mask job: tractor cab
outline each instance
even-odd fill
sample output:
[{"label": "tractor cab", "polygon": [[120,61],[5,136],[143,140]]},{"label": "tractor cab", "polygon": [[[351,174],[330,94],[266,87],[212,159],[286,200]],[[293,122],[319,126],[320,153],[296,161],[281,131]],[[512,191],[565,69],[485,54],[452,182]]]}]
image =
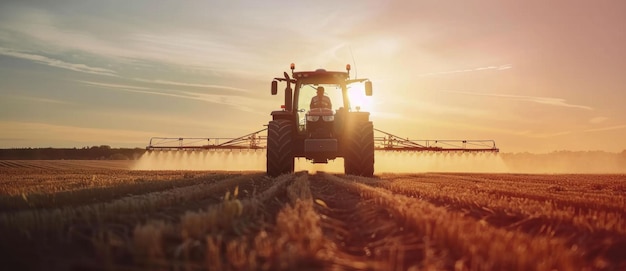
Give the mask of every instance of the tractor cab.
[{"label": "tractor cab", "polygon": [[[339,85],[327,84],[302,84],[304,85],[297,86],[294,97],[297,102],[294,105],[297,116],[298,128],[298,133],[302,134],[311,133],[311,129],[317,129],[320,127],[331,126],[334,121],[334,116],[337,111],[344,107],[344,104],[342,96],[342,89]],[[328,105],[324,101],[324,106],[316,106],[316,100],[328,100]],[[322,89],[321,99],[318,93],[318,89]]]}]

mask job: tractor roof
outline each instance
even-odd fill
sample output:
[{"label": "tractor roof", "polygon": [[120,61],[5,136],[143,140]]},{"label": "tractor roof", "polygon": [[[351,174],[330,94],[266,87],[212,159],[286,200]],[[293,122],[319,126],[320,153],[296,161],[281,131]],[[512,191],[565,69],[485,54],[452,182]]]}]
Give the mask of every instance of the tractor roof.
[{"label": "tractor roof", "polygon": [[335,84],[344,83],[349,77],[348,73],[346,72],[331,71],[327,71],[323,69],[318,69],[314,71],[309,71],[293,72],[293,77],[298,81],[304,84]]}]

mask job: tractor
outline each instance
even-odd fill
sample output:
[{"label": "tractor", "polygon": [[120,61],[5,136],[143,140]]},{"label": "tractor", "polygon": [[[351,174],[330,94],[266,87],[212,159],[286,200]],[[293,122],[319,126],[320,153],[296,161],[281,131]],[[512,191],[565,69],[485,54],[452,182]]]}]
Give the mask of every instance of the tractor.
[{"label": "tractor", "polygon": [[[275,176],[294,172],[295,158],[305,158],[315,163],[326,163],[337,158],[343,158],[345,174],[371,177],[374,172],[374,152],[414,152],[472,154],[499,152],[494,140],[411,140],[374,128],[370,118],[370,113],[361,110],[360,103],[367,102],[366,96],[372,96],[372,83],[367,79],[350,79],[350,65],[346,65],[346,72],[321,70],[294,72],[295,65],[291,64],[291,75],[285,72],[283,78],[274,78],[271,84],[271,95],[277,95],[279,84],[285,83],[284,102],[280,110],[271,112],[272,119],[266,128],[236,138],[206,137],[193,138],[177,137],[152,137],[147,147],[148,155],[144,158],[150,164],[157,164],[181,157],[187,161],[204,161],[206,157],[229,151],[233,154],[248,151],[266,150],[266,175]],[[313,101],[323,101],[329,106],[313,107]],[[220,169],[221,162],[216,165],[206,165],[215,169]],[[259,135],[267,130],[267,136]],[[375,131],[380,136],[374,137]]]},{"label": "tractor", "polygon": [[[339,157],[343,157],[345,174],[363,176],[372,176],[374,172],[374,131],[373,124],[369,118],[371,113],[362,111],[359,106],[352,107],[350,99],[356,90],[367,96],[372,96],[372,82],[368,79],[350,79],[350,64],[346,65],[346,71],[328,71],[324,69],[318,69],[314,71],[294,71],[295,66],[292,62],[291,67],[291,76],[285,71],[283,77],[274,78],[271,84],[271,95],[277,95],[279,82],[283,82],[287,85],[284,90],[284,103],[279,110],[271,112],[272,120],[268,123],[267,134],[267,175],[274,176],[294,172],[295,158],[305,158],[313,163],[326,163]],[[322,87],[332,102],[333,108],[310,108],[311,102],[319,87]]]}]

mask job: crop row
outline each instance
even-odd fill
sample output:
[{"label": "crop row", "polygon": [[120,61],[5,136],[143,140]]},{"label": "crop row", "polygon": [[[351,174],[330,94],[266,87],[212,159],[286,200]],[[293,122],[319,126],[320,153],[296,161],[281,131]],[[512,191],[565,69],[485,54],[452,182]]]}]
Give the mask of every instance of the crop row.
[{"label": "crop row", "polygon": [[[45,263],[62,262],[59,268],[45,265],[45,269],[64,269],[68,266],[86,269],[213,270],[416,270],[622,270],[625,266],[621,254],[626,246],[622,187],[625,179],[615,175],[588,176],[568,175],[446,174],[384,175],[374,178],[339,175],[298,173],[269,178],[262,174],[155,171],[132,172],[115,170],[58,171],[60,176],[50,176],[42,182],[50,187],[63,182],[63,175],[77,184],[99,171],[96,179],[110,176],[110,182],[91,188],[77,188],[51,193],[55,201],[46,203],[44,193],[39,204],[47,208],[24,206],[0,213],[0,232],[3,236],[0,248],[8,259]],[[21,169],[30,172],[22,178],[45,178],[46,174],[35,169]],[[31,193],[25,198],[34,205],[37,193]],[[90,202],[88,197],[97,197],[101,192],[112,193]],[[33,251],[49,258],[32,258]]]},{"label": "crop row", "polygon": [[575,225],[581,228],[589,228],[626,234],[626,222],[622,218],[626,213],[625,195],[613,194],[603,195],[602,200],[598,197],[594,197],[585,192],[569,193],[565,197],[557,192],[542,189],[520,188],[516,186],[516,182],[509,182],[506,189],[486,184],[480,185],[475,184],[467,185],[449,178],[445,183],[435,184],[421,181],[417,181],[411,178],[401,178],[390,181],[385,180],[377,181],[366,180],[367,184],[386,188],[394,192],[425,199],[440,205],[454,204],[462,206],[473,206],[494,212],[529,218],[544,217],[555,220],[555,223],[566,223]]},{"label": "crop row", "polygon": [[[392,184],[398,181],[405,182],[407,186],[420,187],[426,189],[446,189],[458,194],[484,192],[500,197],[520,198],[539,201],[548,201],[555,205],[574,208],[579,211],[586,211],[601,210],[617,212],[623,212],[626,208],[626,197],[621,189],[626,186],[626,175],[617,175],[605,181],[606,175],[552,175],[552,183],[525,181],[513,178],[509,180],[509,176],[504,174],[494,174],[489,177],[475,177],[463,175],[455,175],[425,174],[417,178],[413,176],[403,176],[387,175],[381,177],[381,184]],[[589,186],[604,187],[611,187],[611,190],[601,189],[584,189]],[[535,176],[530,175],[530,181]]]},{"label": "crop row", "polygon": [[576,251],[569,248],[561,240],[538,236],[531,236],[521,232],[508,230],[496,227],[456,212],[451,212],[445,208],[436,206],[429,202],[406,196],[394,194],[390,191],[385,189],[372,187],[359,182],[355,182],[356,178],[343,178],[327,175],[328,179],[360,195],[365,200],[371,200],[389,210],[396,218],[404,222],[404,229],[421,233],[436,246],[448,252],[454,263],[454,268],[476,270],[574,270],[577,263]]},{"label": "crop row", "polygon": [[17,196],[36,194],[47,194],[85,189],[109,187],[113,187],[124,184],[139,184],[147,182],[160,181],[166,181],[192,178],[199,175],[206,175],[206,172],[194,171],[141,171],[119,170],[104,170],[100,169],[94,170],[85,169],[79,170],[75,169],[63,170],[50,170],[42,171],[27,169],[22,169],[9,172],[0,172],[0,195]]},{"label": "crop row", "polygon": [[[62,174],[58,176],[62,178],[66,177],[70,183],[74,182],[74,186],[82,188],[70,189],[51,189],[47,192],[42,192],[42,188],[38,187],[32,190],[37,192],[25,193],[17,195],[8,195],[0,194],[0,211],[10,212],[27,209],[48,209],[57,208],[70,205],[77,205],[92,204],[123,197],[161,191],[181,187],[202,184],[208,184],[229,177],[237,176],[239,174],[227,174],[205,173],[196,175],[191,173],[172,173],[166,172],[149,179],[137,178],[137,174],[115,174],[106,176],[106,181],[102,181],[95,185],[86,185],[82,183],[90,183],[90,181],[84,181],[81,183],[80,177],[74,177],[68,174]],[[56,187],[55,182],[64,182],[60,180],[52,182],[44,180],[42,186],[49,187]]]},{"label": "crop row", "polygon": [[0,214],[0,228],[3,232],[18,231],[29,236],[31,232],[51,231],[56,232],[61,231],[71,224],[77,223],[90,224],[113,219],[123,214],[141,214],[155,211],[165,207],[199,200],[211,195],[217,191],[225,191],[245,181],[261,178],[261,174],[240,176],[229,178],[213,183],[205,183],[138,195],[133,195],[106,202],[72,207],[72,206],[49,209],[32,209]]},{"label": "crop row", "polygon": [[397,215],[395,211],[377,203],[376,199],[362,198],[359,191],[345,187],[323,174],[316,174],[311,181],[311,189],[315,198],[316,210],[321,216],[321,225],[326,237],[335,245],[334,256],[329,264],[340,270],[410,270],[418,269],[445,270],[454,269],[454,261],[450,260],[446,247],[435,247],[433,242],[421,232],[413,230],[407,227],[402,215]]},{"label": "crop row", "polygon": [[0,160],[0,171],[6,171],[26,169],[45,170],[68,170],[73,169],[77,170],[92,169],[129,169],[133,161],[122,161],[100,160]]},{"label": "crop row", "polygon": [[306,173],[297,175],[284,175],[273,180],[274,185],[250,199],[238,200],[235,193],[234,197],[225,197],[224,201],[201,211],[184,213],[179,223],[165,223],[161,221],[153,221],[136,227],[133,234],[134,246],[132,250],[136,261],[150,267],[157,266],[163,268],[174,265],[190,269],[227,270],[290,270],[317,261],[328,261],[332,258],[331,247],[324,237],[319,221],[320,217],[315,213]]},{"label": "crop row", "polygon": [[[422,181],[411,177],[391,177],[392,180],[377,180],[361,178],[357,181],[371,186],[385,188],[392,192],[427,201],[433,204],[503,229],[522,232],[535,236],[561,239],[568,246],[580,250],[588,262],[595,262],[597,268],[622,265],[621,252],[626,246],[626,221],[624,221],[624,208],[612,208],[622,200],[625,195],[613,194],[607,195],[607,203],[601,204],[592,200],[588,201],[584,190],[566,200],[558,197],[550,198],[550,193],[560,193],[537,189],[522,189],[515,186],[519,181],[510,181],[506,185],[510,187],[506,190],[495,183],[494,189],[486,184],[476,185],[450,178],[444,183],[438,178],[426,180],[430,176],[424,175]],[[619,183],[619,178],[611,181]],[[554,175],[553,180],[559,180]],[[586,175],[587,179],[594,177]],[[509,192],[523,190],[524,192]],[[527,195],[535,192],[537,195]]]}]

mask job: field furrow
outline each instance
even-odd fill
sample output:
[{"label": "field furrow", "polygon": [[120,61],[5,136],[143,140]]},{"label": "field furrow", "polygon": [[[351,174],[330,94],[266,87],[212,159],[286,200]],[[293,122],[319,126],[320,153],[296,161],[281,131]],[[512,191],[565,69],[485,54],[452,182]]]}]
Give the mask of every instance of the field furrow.
[{"label": "field furrow", "polygon": [[[308,206],[308,210],[302,205],[303,195],[308,189],[306,182],[306,175],[285,175],[271,180],[271,185],[248,198],[240,199],[240,189],[235,190],[219,202],[208,206],[203,210],[188,211],[181,215],[178,221],[151,220],[146,223],[137,224],[131,236],[126,236],[135,243],[122,248],[126,253],[131,254],[135,260],[134,264],[148,268],[175,268],[209,270],[254,270],[259,269],[276,270],[301,264],[301,261],[311,261],[311,251],[317,251],[319,239],[314,235],[315,229],[307,228],[315,225],[304,216],[312,213],[312,207]],[[111,264],[120,268],[126,266],[121,257],[107,259]],[[303,230],[312,235],[302,236]]]},{"label": "field furrow", "polygon": [[[235,176],[230,174],[211,174],[201,174],[197,177],[190,175],[186,178],[167,180],[140,180],[136,182],[122,182],[117,185],[108,185],[96,186],[92,188],[82,188],[84,184],[78,184],[76,188],[53,193],[42,193],[42,192],[17,195],[0,195],[0,211],[11,212],[27,209],[48,209],[74,205],[94,204],[99,202],[103,202],[133,195],[138,195],[166,190],[188,186],[213,183],[225,178]],[[41,191],[42,187],[36,190]],[[50,181],[47,185],[51,185]]]},{"label": "field furrow", "polygon": [[608,263],[613,266],[618,265],[623,262],[620,251],[626,250],[626,223],[623,219],[624,215],[622,210],[615,212],[610,208],[593,206],[587,206],[584,211],[577,207],[585,203],[584,197],[580,196],[574,206],[555,204],[549,200],[536,200],[531,197],[512,197],[502,193],[485,192],[479,189],[467,189],[461,188],[453,181],[449,180],[444,184],[426,183],[416,182],[413,178],[402,179],[396,178],[392,181],[379,180],[360,178],[358,181],[371,186],[385,188],[395,193],[427,201],[433,204],[489,224],[506,230],[523,232],[533,236],[539,236],[559,238],[570,247],[579,247],[588,262],[600,261]]},{"label": "field furrow", "polygon": [[594,178],[598,178],[598,175],[587,175],[585,181],[573,182],[567,186],[543,185],[539,186],[515,181],[506,181],[506,175],[502,175],[503,180],[495,181],[491,184],[489,179],[449,175],[438,175],[426,174],[417,179],[413,176],[404,177],[391,175],[381,176],[381,183],[386,185],[399,184],[398,186],[423,190],[446,190],[442,194],[448,193],[455,195],[480,193],[502,198],[515,198],[540,202],[549,202],[553,205],[557,205],[563,208],[570,208],[582,213],[600,210],[626,214],[626,195],[621,189],[626,183],[626,175],[617,175],[610,183],[613,189],[602,193],[592,190],[569,191],[575,188],[588,185],[592,183],[598,186],[609,186],[600,179],[594,182]]},{"label": "field furrow", "polygon": [[626,232],[626,175],[551,175],[454,173],[386,174],[372,178],[301,172],[271,178],[260,172],[136,171],[120,168],[124,164],[99,161],[0,161],[0,249],[3,253],[4,267],[15,270],[344,270],[625,270]]},{"label": "field furrow", "polygon": [[317,174],[312,177],[311,188],[316,204],[316,209],[322,218],[321,223],[325,235],[337,249],[332,264],[345,270],[405,270],[410,267],[419,268],[452,269],[455,263],[448,258],[450,252],[442,247],[436,248],[433,243],[426,240],[423,232],[414,231],[406,225],[403,215],[394,210],[382,205],[374,198],[363,198],[358,188],[344,186],[344,182],[331,175]]},{"label": "field furrow", "polygon": [[[573,270],[579,254],[568,247],[562,241],[540,236],[532,236],[521,232],[505,230],[474,219],[456,212],[451,212],[444,208],[422,200],[401,195],[394,194],[390,191],[385,189],[372,187],[355,181],[360,178],[327,176],[329,179],[345,188],[358,194],[365,200],[372,200],[396,215],[400,216],[399,220],[404,221],[404,229],[421,234],[435,247],[435,251],[442,251],[447,253],[447,259],[453,263],[454,268],[466,268],[473,270]],[[499,253],[507,250],[506,254]],[[491,255],[500,255],[492,258]]]}]

